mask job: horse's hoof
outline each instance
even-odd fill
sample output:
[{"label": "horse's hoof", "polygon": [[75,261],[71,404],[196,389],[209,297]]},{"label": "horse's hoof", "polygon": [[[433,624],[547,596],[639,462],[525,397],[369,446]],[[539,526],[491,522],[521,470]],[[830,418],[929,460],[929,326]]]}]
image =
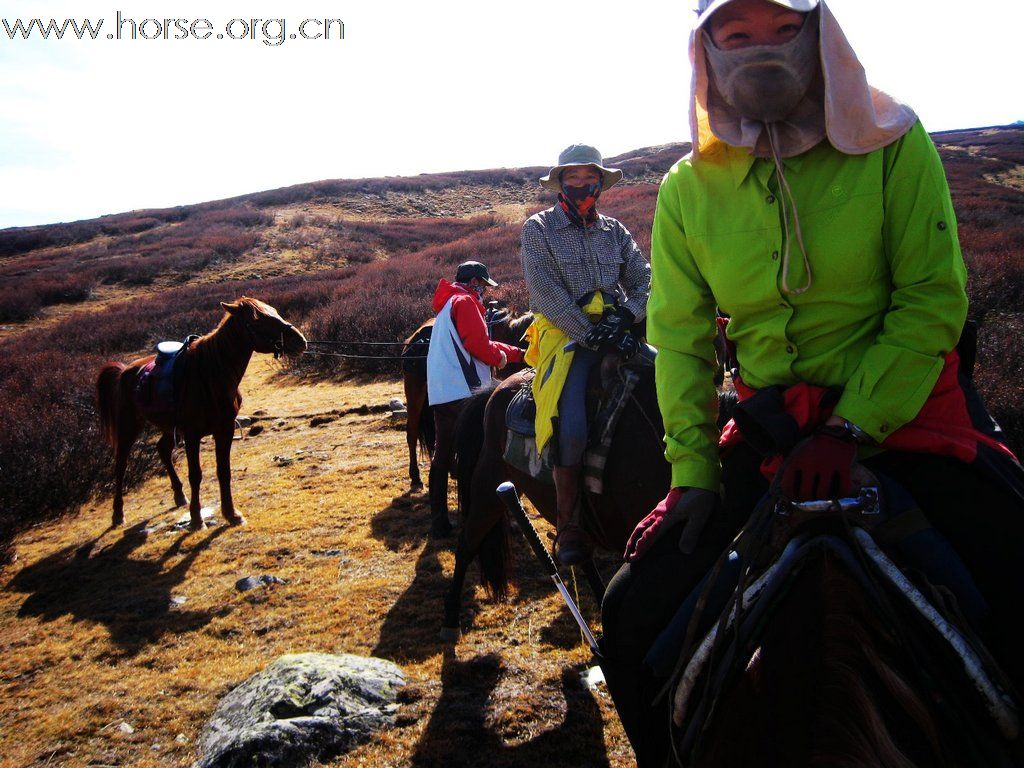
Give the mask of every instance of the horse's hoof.
[{"label": "horse's hoof", "polygon": [[185,506],[188,504],[188,500],[183,494],[175,495],[174,502],[176,508],[180,508]]},{"label": "horse's hoof", "polygon": [[454,644],[458,642],[461,638],[461,631],[460,627],[442,627],[440,631],[440,640],[445,643]]},{"label": "horse's hoof", "polygon": [[197,531],[202,530],[205,526],[205,521],[201,520],[197,521],[192,519],[189,524],[189,530],[193,531]]},{"label": "horse's hoof", "polygon": [[239,514],[230,516],[226,515],[225,514],[225,518],[229,525],[234,526],[241,526],[246,524],[245,517]]},{"label": "horse's hoof", "polygon": [[123,526],[125,521],[124,515],[115,513],[112,517],[111,524],[111,528],[119,528]]},{"label": "horse's hoof", "polygon": [[410,487],[410,493],[418,492],[422,491],[424,487],[422,482],[413,482]]}]

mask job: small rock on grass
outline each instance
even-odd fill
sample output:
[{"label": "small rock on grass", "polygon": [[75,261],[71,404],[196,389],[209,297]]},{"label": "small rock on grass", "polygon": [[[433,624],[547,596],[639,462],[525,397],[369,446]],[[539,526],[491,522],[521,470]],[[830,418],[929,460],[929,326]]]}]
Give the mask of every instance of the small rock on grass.
[{"label": "small rock on grass", "polygon": [[[214,510],[210,507],[203,507],[200,511],[200,516],[205,527],[211,527],[217,524],[214,518]],[[172,527],[174,530],[181,530],[189,528],[191,524],[191,517],[190,513],[186,513],[180,517]]]},{"label": "small rock on grass", "polygon": [[264,574],[259,576],[249,576],[239,579],[235,584],[235,588],[239,591],[248,591],[258,587],[265,586],[272,584],[287,584],[287,581],[276,576],[268,574]]}]

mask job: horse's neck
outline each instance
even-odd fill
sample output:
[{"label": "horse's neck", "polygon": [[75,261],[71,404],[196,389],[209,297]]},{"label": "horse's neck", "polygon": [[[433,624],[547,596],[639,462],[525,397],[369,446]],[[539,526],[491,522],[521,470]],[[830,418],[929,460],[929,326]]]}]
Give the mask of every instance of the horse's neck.
[{"label": "horse's neck", "polygon": [[196,342],[195,355],[205,363],[203,367],[218,372],[226,388],[232,395],[238,387],[244,375],[254,350],[251,342],[235,320],[229,319],[210,334]]}]

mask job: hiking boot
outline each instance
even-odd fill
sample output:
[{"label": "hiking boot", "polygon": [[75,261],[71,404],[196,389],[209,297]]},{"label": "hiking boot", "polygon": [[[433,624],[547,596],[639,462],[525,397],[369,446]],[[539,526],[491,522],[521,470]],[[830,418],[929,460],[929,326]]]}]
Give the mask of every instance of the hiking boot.
[{"label": "hiking boot", "polygon": [[453,529],[450,521],[447,502],[448,482],[448,476],[446,471],[439,471],[432,466],[428,482],[428,494],[431,517],[431,537],[442,538],[450,535]]},{"label": "hiking boot", "polygon": [[567,566],[580,564],[591,557],[593,548],[589,537],[580,524],[580,490],[581,466],[556,466],[552,470],[556,490],[557,534],[555,539],[554,554],[560,564]]},{"label": "hiking boot", "polygon": [[559,563],[564,566],[573,566],[578,565],[590,559],[593,551],[592,545],[585,531],[577,523],[570,523],[560,527],[555,538],[555,554]]}]

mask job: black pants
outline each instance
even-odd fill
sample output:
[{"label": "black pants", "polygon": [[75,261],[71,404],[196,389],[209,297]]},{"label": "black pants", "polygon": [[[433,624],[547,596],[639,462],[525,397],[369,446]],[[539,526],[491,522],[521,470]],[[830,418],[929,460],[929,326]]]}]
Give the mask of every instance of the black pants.
[{"label": "black pants", "polygon": [[435,444],[428,479],[428,492],[433,529],[438,533],[445,533],[450,527],[447,504],[448,483],[454,447],[455,426],[464,401],[459,400],[434,406],[433,411],[435,426]]},{"label": "black pants", "polygon": [[[608,686],[640,768],[665,765],[671,752],[669,741],[670,695],[653,702],[668,680],[658,678],[642,663],[647,651],[682,603],[732,539],[769,486],[759,471],[760,457],[745,445],[739,445],[723,460],[723,499],[720,513],[711,518],[693,555],[683,555],[677,547],[681,529],[667,531],[641,561],[624,564],[609,583],[603,605],[603,665]],[[1021,662],[1016,659],[1011,636],[1024,592],[1024,578],[1018,566],[1024,540],[1024,504],[966,463],[948,457],[888,452],[865,461],[866,466],[899,482],[909,491],[935,528],[951,542],[991,607],[985,627],[979,628],[1007,673],[1019,688],[1024,678]]]}]

